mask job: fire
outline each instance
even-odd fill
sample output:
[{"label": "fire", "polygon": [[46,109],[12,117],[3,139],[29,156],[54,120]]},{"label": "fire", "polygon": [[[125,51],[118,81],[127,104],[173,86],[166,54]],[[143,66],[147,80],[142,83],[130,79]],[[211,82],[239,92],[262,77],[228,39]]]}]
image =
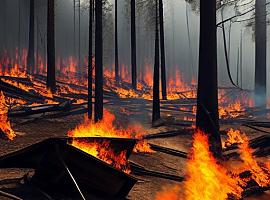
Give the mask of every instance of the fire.
[{"label": "fire", "polygon": [[186,98],[196,98],[196,91],[192,84],[194,81],[194,79],[192,79],[192,81],[190,84],[186,83],[183,77],[183,74],[179,71],[181,70],[176,70],[174,79],[172,78],[171,77],[168,81],[168,99],[171,100]]},{"label": "fire", "polygon": [[162,191],[161,191],[157,193],[156,198],[155,200],[180,200],[179,195],[180,197],[179,190],[180,192],[180,187],[176,185],[175,185],[171,187],[164,187],[163,186]]},{"label": "fire", "polygon": [[235,118],[241,116],[245,111],[244,107],[243,109],[240,101],[241,100],[238,100],[234,103],[232,103],[227,106],[220,106],[219,109],[219,118],[224,118],[222,119],[231,118]]},{"label": "fire", "polygon": [[208,136],[204,133],[199,130],[193,135],[193,145],[189,159],[187,162],[187,170],[186,179],[184,183],[184,191],[181,195],[179,188],[175,187],[171,190],[165,190],[162,192],[157,194],[156,200],[166,199],[181,200],[196,200],[200,199],[205,200],[211,200],[215,199],[220,200],[225,200],[229,198],[229,197],[233,197],[237,199],[241,199],[241,194],[243,190],[240,184],[241,184],[236,175],[234,175],[228,171],[220,164],[217,161],[213,156],[209,149],[209,145]]},{"label": "fire", "polygon": [[[164,199],[165,200],[196,200],[201,199],[206,200],[219,199],[217,200],[234,199],[240,199],[245,187],[248,186],[249,180],[253,180],[261,187],[270,187],[270,161],[263,163],[256,161],[252,154],[254,150],[250,148],[248,138],[245,134],[238,130],[230,129],[227,134],[228,136],[225,147],[234,144],[238,144],[240,157],[243,163],[233,168],[233,171],[230,171],[217,162],[209,150],[209,144],[207,135],[200,131],[197,131],[194,135],[193,140],[194,138],[191,155],[187,163],[187,169],[186,180],[184,183],[184,194],[180,194],[180,190],[178,186],[176,186],[171,189],[167,189],[162,191],[157,194],[156,200]],[[247,171],[251,173],[250,177],[240,178],[239,174]]]},{"label": "fire", "polygon": [[105,141],[101,143],[97,142],[91,142],[93,143],[86,142],[82,142],[75,139],[74,138],[71,144],[72,145],[77,148],[82,150],[87,153],[107,163],[113,166],[117,169],[124,171],[126,173],[130,173],[130,167],[128,163],[126,155],[126,151],[123,151],[118,154],[116,153],[109,147],[110,143]]},{"label": "fire", "polygon": [[248,137],[243,133],[242,133],[238,130],[236,130],[230,129],[228,133],[228,142],[231,144],[238,144],[239,149],[238,150],[240,157],[243,162],[243,168],[246,170],[250,171],[252,175],[252,179],[254,179],[261,187],[265,187],[270,185],[270,170],[268,167],[269,164],[265,163],[258,163],[252,154],[253,154],[254,150],[250,148],[249,143]]},{"label": "fire", "polygon": [[234,178],[230,175],[226,169],[219,164],[217,162],[209,150],[209,144],[207,135],[200,131],[197,131],[194,135],[194,139],[191,156],[187,163],[187,178],[185,182],[185,200],[193,200],[202,199],[207,200],[218,199],[223,200],[227,199],[230,194],[240,199],[241,195],[242,189],[239,185],[238,180]]},{"label": "fire", "polygon": [[6,104],[5,96],[4,95],[2,91],[0,94],[0,128],[1,132],[2,132],[6,135],[8,139],[13,140],[16,135],[15,134],[15,133],[11,127],[10,121],[8,119],[8,108]]},{"label": "fire", "polygon": [[[115,121],[115,116],[111,113],[105,109],[104,114],[104,118],[100,122],[94,123],[86,118],[83,123],[79,125],[73,130],[68,132],[68,137],[101,137],[124,138],[130,138],[141,139],[142,135],[140,132],[140,127],[136,126],[127,128],[128,129],[119,128],[114,125]],[[123,156],[127,154],[125,152],[121,152],[119,155],[114,154],[113,150],[109,148],[108,144],[102,143],[103,144],[98,143],[94,143],[80,142],[73,139],[72,145],[90,154],[114,166],[119,169],[121,169],[126,172],[128,171],[127,160],[125,156]],[[149,144],[145,140],[140,140],[135,147],[134,152],[142,152],[149,153],[154,152],[150,148]]]}]

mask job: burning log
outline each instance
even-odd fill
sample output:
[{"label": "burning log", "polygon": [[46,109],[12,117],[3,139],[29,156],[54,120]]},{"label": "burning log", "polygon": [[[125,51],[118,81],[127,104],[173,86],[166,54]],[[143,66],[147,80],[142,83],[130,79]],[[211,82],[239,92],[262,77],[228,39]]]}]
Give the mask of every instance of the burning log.
[{"label": "burning log", "polygon": [[[72,138],[57,138],[53,139],[49,139],[13,153],[0,157],[0,168],[31,168],[35,169],[35,173],[29,183],[40,188],[52,196],[60,193],[65,194],[71,197],[78,195],[78,188],[74,187],[74,182],[70,176],[74,178],[80,190],[84,195],[88,193],[104,195],[108,197],[125,197],[136,182],[136,179],[123,172],[112,167],[106,163],[68,144],[72,141]],[[77,139],[89,142],[97,140],[103,140],[110,141],[110,147],[114,148],[118,152],[125,148],[127,158],[130,154],[135,144],[135,140],[125,139],[125,140],[116,138],[112,139],[106,138],[74,138]],[[73,174],[68,174],[67,168],[71,173]]]},{"label": "burning log", "polygon": [[44,97],[40,95],[35,93],[27,92],[19,88],[9,84],[1,81],[0,84],[0,90],[4,92],[5,93],[12,94],[17,96],[23,99],[27,99],[33,102],[40,102],[38,103],[44,102],[45,98]]}]

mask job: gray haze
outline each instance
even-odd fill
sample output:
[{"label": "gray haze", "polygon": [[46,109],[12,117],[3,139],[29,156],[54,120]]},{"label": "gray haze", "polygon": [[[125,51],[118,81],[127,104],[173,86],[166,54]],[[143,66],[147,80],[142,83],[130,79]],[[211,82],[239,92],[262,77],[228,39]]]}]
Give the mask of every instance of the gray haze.
[{"label": "gray haze", "polygon": [[[198,2],[190,1],[191,3],[181,0],[164,0],[166,49],[166,53],[168,76],[175,76],[175,69],[179,69],[183,74],[185,80],[190,81],[192,77],[196,77],[198,64],[199,28],[199,23]],[[0,45],[1,51],[7,49],[10,57],[14,57],[15,48],[27,49],[28,41],[29,0],[0,0]],[[254,81],[254,69],[255,63],[254,58],[255,52],[253,36],[254,33],[253,26],[247,26],[251,21],[246,21],[242,22],[231,23],[230,62],[233,78],[236,79],[237,54],[240,43],[240,36],[242,30],[243,50],[243,87],[249,89],[253,89]],[[76,7],[76,45],[74,50],[73,19],[73,0],[56,0],[56,58],[66,58],[70,56],[78,57],[78,7]],[[154,36],[153,32],[154,28],[151,24],[151,13],[147,13],[147,8],[141,11],[138,7],[137,12],[137,34],[138,76],[142,74],[146,62],[152,66],[154,55]],[[130,30],[129,5],[127,0],[119,0],[119,62],[124,65],[130,66]],[[114,59],[114,12],[113,1],[109,0],[104,15],[104,61],[106,68],[112,68]],[[36,26],[38,28],[35,33],[37,42],[36,47],[45,61],[46,43],[46,0],[36,0]],[[82,60],[87,56],[88,46],[88,10],[84,0],[82,0],[81,19],[81,56]],[[220,28],[218,28],[218,58],[219,80],[221,86],[230,85],[225,64],[222,33]],[[231,5],[224,8],[224,19],[229,17],[235,15],[235,11]],[[230,23],[226,23],[225,27],[228,41]],[[20,22],[20,37],[19,34],[19,1],[21,1]],[[236,19],[239,20],[245,19],[252,16],[252,13]],[[269,72],[269,60],[270,52],[268,47],[267,54],[268,62],[267,66]],[[220,11],[216,13],[218,21],[220,21]],[[269,37],[269,25],[267,37]],[[190,40],[188,36],[189,31]]]}]

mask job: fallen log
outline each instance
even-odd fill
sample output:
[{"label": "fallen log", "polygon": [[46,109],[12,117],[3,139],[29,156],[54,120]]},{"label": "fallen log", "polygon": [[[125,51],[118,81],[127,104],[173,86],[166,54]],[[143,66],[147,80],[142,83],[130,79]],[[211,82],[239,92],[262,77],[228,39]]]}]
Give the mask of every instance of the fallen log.
[{"label": "fallen log", "polygon": [[171,155],[183,158],[187,158],[188,156],[189,155],[185,152],[169,148],[160,146],[154,144],[148,143],[149,144],[151,149],[155,151],[157,151]]},{"label": "fallen log", "polygon": [[137,175],[150,176],[160,178],[171,180],[175,181],[180,182],[184,181],[184,178],[179,176],[169,174],[160,172],[147,169],[142,166],[137,164],[133,162],[130,162],[131,169],[133,174]]},{"label": "fallen log", "polygon": [[0,81],[0,90],[4,92],[5,93],[13,94],[19,96],[23,99],[26,97],[27,98],[32,99],[32,101],[37,102],[44,102],[44,100],[47,99],[42,96],[36,93],[34,94],[30,92],[27,92],[21,89],[11,85],[2,81]]},{"label": "fallen log", "polygon": [[9,117],[15,118],[24,117],[32,115],[45,113],[59,111],[66,111],[70,110],[71,105],[70,101],[68,101],[55,105],[45,105],[29,107],[23,107],[22,109],[14,111],[10,111],[8,114]]},{"label": "fallen log", "polygon": [[174,137],[180,135],[191,135],[193,132],[193,130],[185,129],[181,130],[173,131],[168,131],[159,133],[155,133],[146,135],[142,138],[147,139],[163,138]]}]

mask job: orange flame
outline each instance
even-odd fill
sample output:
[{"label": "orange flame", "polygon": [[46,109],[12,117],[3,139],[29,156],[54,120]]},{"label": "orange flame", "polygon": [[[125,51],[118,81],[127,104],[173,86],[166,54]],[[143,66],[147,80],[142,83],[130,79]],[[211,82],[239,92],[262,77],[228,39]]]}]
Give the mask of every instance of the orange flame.
[{"label": "orange flame", "polygon": [[217,199],[224,200],[228,198],[228,195],[233,195],[240,199],[242,190],[237,179],[231,177],[225,168],[224,168],[219,164],[217,162],[209,150],[209,146],[208,137],[201,131],[197,131],[194,136],[194,140],[193,145],[191,157],[188,161],[187,166],[187,179],[185,183],[185,194],[186,200],[194,200],[201,199],[208,200]]},{"label": "orange flame", "polygon": [[258,163],[252,154],[253,154],[254,150],[250,148],[249,143],[248,137],[243,133],[242,133],[238,130],[236,130],[230,129],[228,133],[228,142],[231,144],[237,143],[238,144],[240,157],[243,162],[245,170],[249,170],[250,171],[252,175],[252,179],[254,179],[261,187],[265,187],[270,185],[270,170],[267,163],[263,164],[264,163]]},{"label": "orange flame", "polygon": [[8,139],[13,140],[16,135],[15,134],[15,133],[11,127],[10,121],[8,119],[8,108],[6,104],[5,97],[2,91],[0,94],[0,128],[1,132],[2,132],[6,135]]},{"label": "orange flame", "polygon": [[219,109],[219,118],[224,118],[222,119],[231,118],[235,118],[241,116],[245,111],[244,107],[243,109],[240,101],[241,100],[238,100],[234,103],[232,103],[227,106],[221,106],[220,104]]},{"label": "orange flame", "polygon": [[[111,113],[105,109],[104,113],[104,117],[100,122],[94,123],[86,118],[83,123],[79,125],[73,130],[68,132],[68,137],[102,137],[125,138],[132,138],[141,139],[143,135],[139,132],[135,132],[140,130],[140,127],[136,126],[137,127],[130,127],[126,129],[117,128],[114,124],[115,120],[115,116]],[[113,150],[109,149],[108,144],[102,143],[104,144],[96,143],[89,143],[73,140],[72,145],[100,159],[110,164],[111,164],[117,168],[127,172],[129,171],[126,160],[127,160],[125,156],[127,152],[122,152],[118,155],[114,154]],[[150,148],[149,144],[145,140],[140,140],[137,144],[134,149],[135,152],[142,152],[149,153],[154,152]]]},{"label": "orange flame", "polygon": [[161,200],[162,198],[166,200],[171,198],[174,200],[196,200],[200,199],[205,200],[223,200],[227,199],[232,196],[237,199],[241,199],[241,194],[243,190],[240,186],[240,182],[237,177],[230,173],[222,166],[218,163],[209,150],[209,145],[208,136],[201,131],[198,130],[194,135],[193,138],[194,139],[191,154],[187,163],[187,171],[186,180],[184,183],[184,193],[180,195],[180,190],[176,187],[169,191],[167,190],[157,194],[156,200]]},{"label": "orange flame", "polygon": [[162,191],[158,192],[156,196],[155,200],[180,200],[179,195],[180,187],[176,185],[175,185],[171,187],[166,186],[168,187],[164,187],[163,186]]},{"label": "orange flame", "polygon": [[72,143],[70,144],[77,148],[82,150],[87,153],[107,163],[113,166],[117,169],[124,171],[126,173],[130,173],[130,167],[128,163],[126,155],[126,151],[123,151],[118,154],[117,154],[109,147],[110,143],[105,141],[101,143],[97,142],[93,142],[91,143],[78,141],[80,140],[73,139]]}]

